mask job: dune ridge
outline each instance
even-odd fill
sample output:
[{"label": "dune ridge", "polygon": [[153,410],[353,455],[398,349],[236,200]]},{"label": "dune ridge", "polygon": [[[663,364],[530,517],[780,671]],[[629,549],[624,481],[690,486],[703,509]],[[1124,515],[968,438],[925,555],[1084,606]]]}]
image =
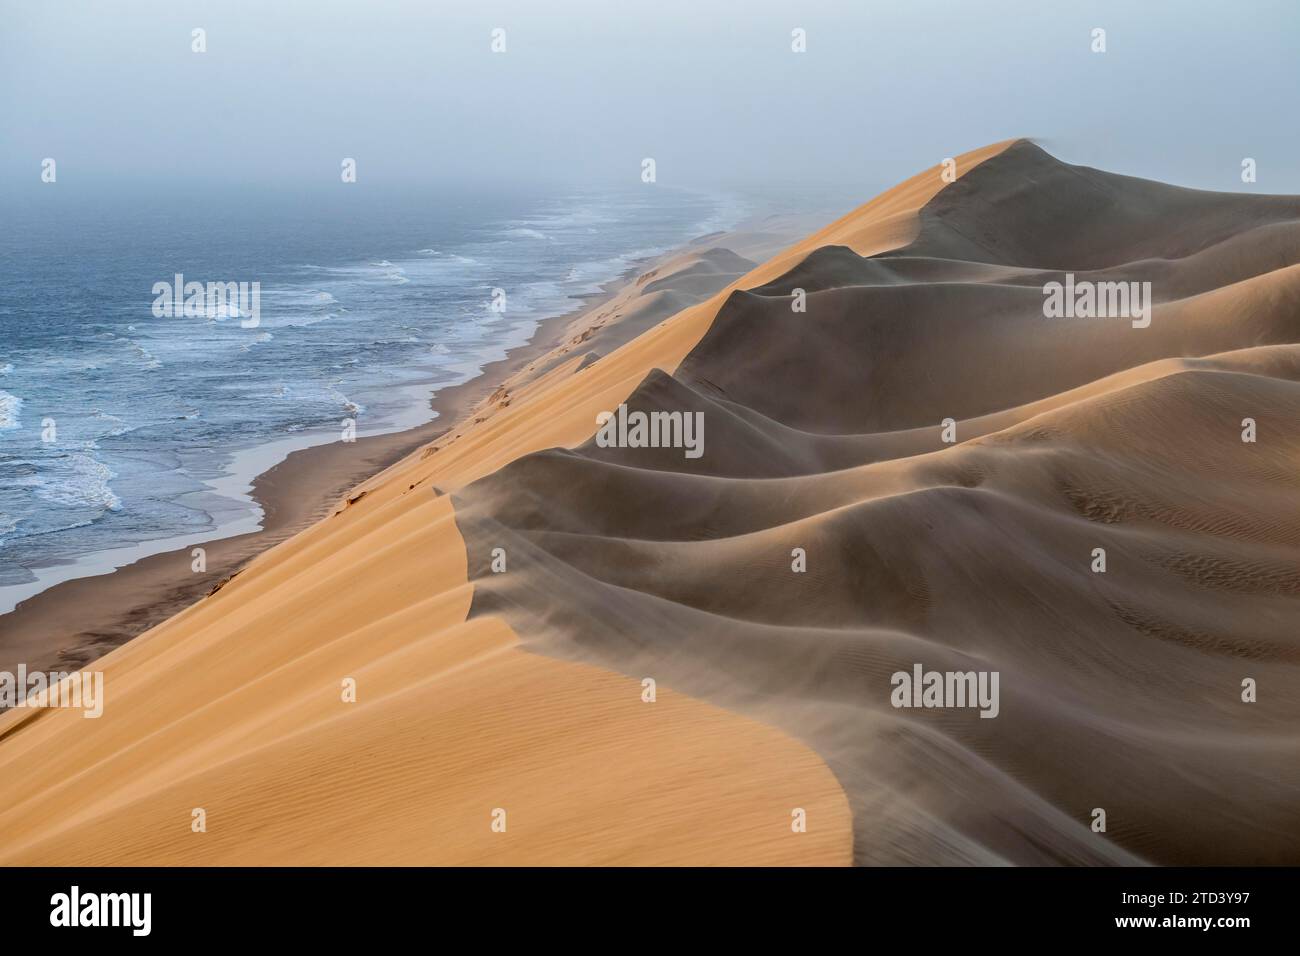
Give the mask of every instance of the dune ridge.
[{"label": "dune ridge", "polygon": [[[702,337],[677,363],[650,370],[626,399],[629,410],[703,413],[707,453],[693,460],[675,448],[554,447],[519,457],[457,492],[456,505],[475,589],[471,619],[504,618],[531,648],[628,672],[661,674],[672,686],[783,728],[822,754],[850,796],[857,863],[1281,864],[1300,860],[1300,603],[1300,520],[1294,475],[1300,452],[1300,200],[1193,191],[1067,165],[1024,140],[998,151],[924,203],[911,240],[886,248],[853,241],[844,222],[729,292]],[[935,670],[997,670],[1001,676],[1001,714],[892,709],[890,675],[919,662]],[[1045,319],[1043,285],[1069,273],[1087,281],[1150,281],[1154,301],[1149,328],[1115,318]],[[491,548],[512,554],[510,575],[488,573]],[[1262,689],[1256,704],[1241,701],[1244,677]],[[793,549],[806,549],[807,573],[792,573]],[[1258,441],[1242,442],[1243,418],[1256,420]],[[1091,570],[1094,548],[1106,549],[1106,573]],[[1096,807],[1108,815],[1104,834],[1090,829]],[[942,441],[943,420],[954,421],[957,443]],[[807,294],[806,313],[791,308],[798,288]]]}]

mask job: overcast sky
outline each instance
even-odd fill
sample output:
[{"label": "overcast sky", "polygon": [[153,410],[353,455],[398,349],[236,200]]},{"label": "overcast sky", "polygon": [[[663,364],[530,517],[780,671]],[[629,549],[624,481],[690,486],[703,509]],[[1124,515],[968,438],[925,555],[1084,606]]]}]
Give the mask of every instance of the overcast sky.
[{"label": "overcast sky", "polygon": [[[1300,192],[1300,4],[1292,0],[1125,0],[1118,2],[859,0],[352,0],[85,0],[0,0],[0,187],[38,183],[43,158],[57,159],[59,182],[179,185],[256,183],[279,187],[337,183],[342,158],[356,158],[359,182],[396,186],[466,182],[638,182],[642,157],[655,157],[659,182],[691,186],[831,183],[870,193],[951,154],[1022,134],[1067,160],[1204,188]],[[1243,187],[1239,173],[1244,156],[1258,161],[1258,185]],[[794,28],[807,30],[807,53],[790,51]],[[193,28],[206,29],[207,53],[191,52]],[[491,52],[491,30],[505,29],[506,53]],[[1091,52],[1094,27],[1106,29],[1106,53]]]}]

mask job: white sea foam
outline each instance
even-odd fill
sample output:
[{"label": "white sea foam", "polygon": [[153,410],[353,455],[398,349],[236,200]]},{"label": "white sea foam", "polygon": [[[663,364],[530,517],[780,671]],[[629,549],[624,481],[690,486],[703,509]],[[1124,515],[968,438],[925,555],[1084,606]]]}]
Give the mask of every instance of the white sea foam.
[{"label": "white sea foam", "polygon": [[436,260],[440,263],[467,265],[478,265],[480,260],[454,253],[446,253],[430,248],[416,250],[417,255]]},{"label": "white sea foam", "polygon": [[116,415],[94,408],[93,413],[96,419],[108,423],[108,430],[101,437],[116,437],[134,430],[137,426],[130,425],[126,420]]},{"label": "white sea foam", "polygon": [[111,488],[110,482],[116,475],[89,450],[69,452],[57,459],[55,468],[43,468],[40,474],[20,477],[16,484],[30,489],[36,497],[54,505],[76,508],[92,507],[105,511],[119,511],[123,504]]},{"label": "white sea foam", "polygon": [[524,238],[552,242],[551,237],[542,232],[535,229],[524,227],[519,227],[505,230],[503,235],[512,238]]},{"label": "white sea foam", "polygon": [[383,277],[397,284],[405,284],[410,281],[402,267],[391,262],[387,259],[376,262],[372,262],[371,265],[382,270]]},{"label": "white sea foam", "polygon": [[145,363],[145,367],[151,369],[156,369],[162,366],[161,361],[152,353],[146,348],[138,342],[131,340],[129,343],[134,351]]},{"label": "white sea foam", "polygon": [[274,335],[269,331],[262,331],[251,341],[241,346],[241,351],[247,352],[257,345],[272,341]]},{"label": "white sea foam", "polygon": [[712,215],[695,225],[693,231],[699,235],[707,235],[717,232],[735,229],[736,226],[752,213],[753,207],[749,201],[736,196],[724,195],[715,199],[715,209]]},{"label": "white sea foam", "polygon": [[581,226],[586,227],[602,223],[617,222],[616,217],[610,215],[607,209],[588,205],[546,216],[542,219],[534,220],[537,224],[544,224],[551,228],[561,228]]},{"label": "white sea foam", "polygon": [[365,412],[366,408],[363,404],[353,401],[339,391],[334,386],[340,384],[340,382],[334,382],[329,389],[329,393],[336,397],[345,412],[350,415],[357,416]]},{"label": "white sea foam", "polygon": [[17,529],[19,519],[0,511],[0,545],[3,545],[7,537]]}]

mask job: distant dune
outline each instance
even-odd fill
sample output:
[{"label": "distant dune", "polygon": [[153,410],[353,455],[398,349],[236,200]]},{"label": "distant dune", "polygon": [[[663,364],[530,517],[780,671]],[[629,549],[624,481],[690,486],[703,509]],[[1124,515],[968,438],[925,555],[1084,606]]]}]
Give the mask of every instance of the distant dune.
[{"label": "distant dune", "polygon": [[[213,595],[103,659],[108,701],[99,721],[65,711],[16,711],[0,718],[0,863],[246,863],[1297,864],[1300,851],[1300,200],[1192,191],[1063,164],[1027,141],[1008,141],[957,158],[955,183],[931,168],[775,256],[762,235],[683,251],[574,324],[562,345],[511,381],[457,430],[361,485],[333,515],[264,555]],[[891,674],[914,668],[1000,673],[999,714],[891,707]],[[633,411],[703,413],[705,449],[600,447],[595,416],[623,404]],[[1045,317],[1045,284],[1150,282],[1149,317]],[[191,808],[208,808],[208,833],[191,833]],[[356,679],[358,703],[340,701],[340,681]],[[507,809],[507,832],[490,830],[493,809]],[[642,701],[643,678],[657,681],[657,701]],[[794,810],[805,810],[808,832],[792,832]],[[1259,700],[1242,702],[1247,677]]]}]

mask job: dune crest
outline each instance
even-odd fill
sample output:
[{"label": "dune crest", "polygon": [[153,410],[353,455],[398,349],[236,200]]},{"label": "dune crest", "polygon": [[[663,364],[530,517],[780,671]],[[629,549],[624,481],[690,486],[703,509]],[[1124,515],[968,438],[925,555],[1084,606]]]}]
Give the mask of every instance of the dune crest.
[{"label": "dune crest", "polygon": [[[858,863],[1280,864],[1300,860],[1300,521],[1294,476],[1300,440],[1300,200],[1198,192],[1067,165],[1022,140],[998,151],[923,204],[910,239],[887,249],[850,217],[737,284],[690,351],[647,372],[625,400],[629,410],[703,416],[708,449],[696,460],[673,448],[577,446],[529,453],[458,491],[455,502],[475,590],[471,619],[503,617],[531,648],[632,673],[660,673],[674,687],[786,729],[825,757],[851,799]],[[892,706],[890,675],[917,667],[1000,674],[999,714]],[[1111,317],[1047,318],[1044,288],[1068,281],[1150,284],[1150,322]],[[489,549],[506,548],[519,573],[486,574]],[[1269,692],[1245,703],[1243,681]]]}]

